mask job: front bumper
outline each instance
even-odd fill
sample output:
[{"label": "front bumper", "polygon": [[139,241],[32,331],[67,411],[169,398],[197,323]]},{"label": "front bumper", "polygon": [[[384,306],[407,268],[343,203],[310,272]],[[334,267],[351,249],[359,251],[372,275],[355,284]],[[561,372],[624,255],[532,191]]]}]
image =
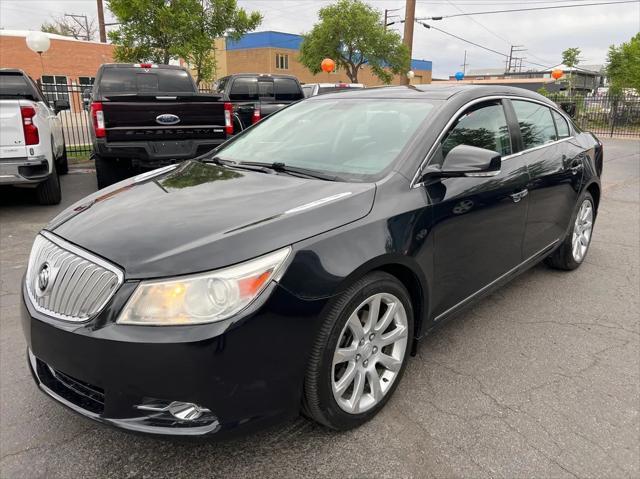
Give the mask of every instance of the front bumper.
[{"label": "front bumper", "polygon": [[[22,322],[28,345],[29,364],[37,384],[47,395],[85,417],[125,429],[154,434],[198,436],[208,434],[220,435],[241,429],[245,431],[266,426],[298,414],[307,358],[325,300],[309,301],[299,299],[274,283],[266,292],[268,299],[256,305],[243,319],[195,326],[164,327],[115,325],[115,316],[136,286],[126,282],[102,313],[92,321],[79,325],[48,318],[37,312],[23,293]],[[191,423],[145,411],[137,406],[162,402],[167,404],[174,401],[194,403],[210,411],[201,421]]]},{"label": "front bumper", "polygon": [[38,183],[45,180],[49,176],[51,169],[46,156],[42,155],[41,156],[27,157],[5,158],[0,159],[0,184],[8,185]]}]

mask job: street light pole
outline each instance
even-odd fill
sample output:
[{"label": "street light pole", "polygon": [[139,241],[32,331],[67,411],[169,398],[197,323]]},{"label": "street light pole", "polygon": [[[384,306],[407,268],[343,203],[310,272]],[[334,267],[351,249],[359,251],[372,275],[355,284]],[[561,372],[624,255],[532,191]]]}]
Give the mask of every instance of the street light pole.
[{"label": "street light pole", "polygon": [[[407,47],[409,52],[410,60],[412,56],[412,48],[414,28],[415,18],[415,14],[416,0],[406,0],[405,14],[404,35],[403,42]],[[400,80],[401,85],[408,85],[410,81],[406,75],[401,75]]]}]

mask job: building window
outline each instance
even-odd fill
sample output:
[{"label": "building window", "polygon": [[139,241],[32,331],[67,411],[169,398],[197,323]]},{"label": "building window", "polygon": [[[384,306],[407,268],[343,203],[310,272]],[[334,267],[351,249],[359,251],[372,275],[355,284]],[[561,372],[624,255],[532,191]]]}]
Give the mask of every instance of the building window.
[{"label": "building window", "polygon": [[276,54],[276,69],[286,70],[289,69],[289,56],[286,54]]},{"label": "building window", "polygon": [[41,84],[42,90],[47,100],[52,101],[63,99],[69,100],[69,89],[66,76],[43,75],[41,78]]},{"label": "building window", "polygon": [[78,84],[81,86],[86,86],[88,87],[93,85],[95,80],[95,77],[78,77]]}]

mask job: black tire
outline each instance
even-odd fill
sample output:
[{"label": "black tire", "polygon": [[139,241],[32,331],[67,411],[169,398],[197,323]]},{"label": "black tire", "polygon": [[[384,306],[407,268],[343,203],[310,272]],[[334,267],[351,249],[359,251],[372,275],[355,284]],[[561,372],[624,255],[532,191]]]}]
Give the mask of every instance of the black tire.
[{"label": "black tire", "polygon": [[[361,425],[372,418],[381,410],[392,395],[401,380],[410,352],[413,336],[413,310],[409,294],[403,284],[392,275],[382,272],[373,272],[356,282],[331,303],[327,308],[326,317],[320,329],[312,349],[305,377],[302,410],[304,415],[330,428],[338,430],[347,430]],[[333,354],[349,317],[363,301],[377,293],[389,293],[399,299],[405,309],[407,321],[407,342],[401,366],[391,385],[379,402],[364,412],[358,414],[345,412],[338,404],[333,394],[332,384],[333,374]]]},{"label": "black tire", "polygon": [[133,175],[133,169],[129,160],[117,159],[106,159],[94,153],[92,156],[95,162],[96,173],[98,189],[102,189],[127,178]]},{"label": "black tire", "polygon": [[61,199],[61,189],[55,161],[52,162],[52,171],[48,178],[36,186],[36,196],[39,204],[44,205],[56,205],[60,203]]},{"label": "black tire", "polygon": [[68,158],[67,156],[66,143],[63,147],[63,152],[60,158],[57,159],[57,170],[59,175],[64,175],[68,174],[69,170],[68,163]]},{"label": "black tire", "polygon": [[572,243],[574,230],[577,216],[580,209],[585,201],[590,202],[593,209],[593,224],[595,221],[597,210],[592,196],[589,192],[585,191],[580,197],[577,203],[571,218],[570,228],[560,246],[550,255],[545,259],[545,263],[551,268],[568,271],[577,269],[582,263],[586,257],[590,244],[592,235],[590,236],[586,251],[580,260],[576,260],[573,253],[573,247]]}]

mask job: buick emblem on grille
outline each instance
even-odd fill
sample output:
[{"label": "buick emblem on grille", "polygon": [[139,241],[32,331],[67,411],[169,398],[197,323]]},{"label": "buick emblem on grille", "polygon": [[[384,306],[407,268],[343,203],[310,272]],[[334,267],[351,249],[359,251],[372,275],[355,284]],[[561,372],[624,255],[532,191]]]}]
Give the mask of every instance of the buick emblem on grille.
[{"label": "buick emblem on grille", "polygon": [[48,262],[44,262],[40,267],[37,277],[37,283],[38,293],[41,295],[45,293],[50,283],[51,277],[51,267]]},{"label": "buick emblem on grille", "polygon": [[180,118],[176,115],[172,114],[161,114],[156,117],[156,121],[158,124],[165,125],[172,125],[176,124],[180,122]]}]

